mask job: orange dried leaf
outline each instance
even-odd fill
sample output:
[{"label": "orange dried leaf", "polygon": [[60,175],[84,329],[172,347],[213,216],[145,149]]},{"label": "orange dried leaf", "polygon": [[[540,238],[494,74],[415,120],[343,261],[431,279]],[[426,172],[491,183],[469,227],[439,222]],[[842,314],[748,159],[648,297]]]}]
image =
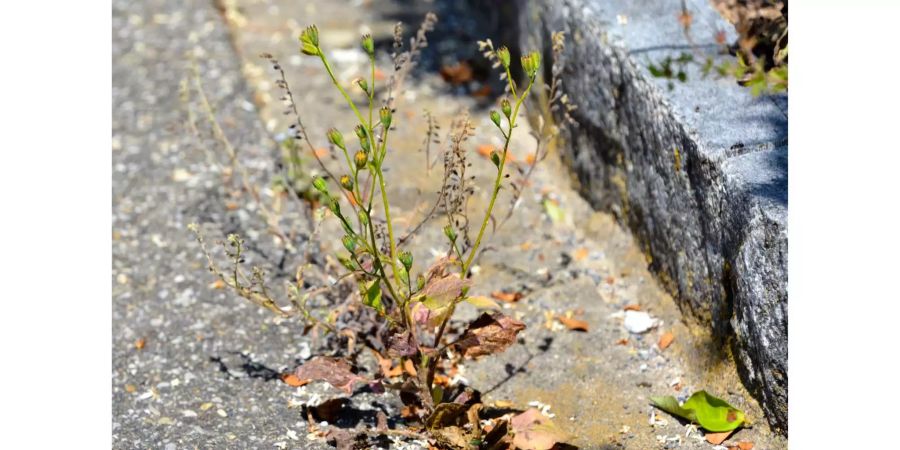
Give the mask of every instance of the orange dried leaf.
[{"label": "orange dried leaf", "polygon": [[138,350],[143,350],[146,344],[146,339],[144,338],[139,338],[135,343],[135,348]]},{"label": "orange dried leaf", "polygon": [[629,342],[630,341],[626,338],[621,338],[615,343],[618,345],[627,345]]},{"label": "orange dried leaf", "polygon": [[280,379],[286,384],[292,387],[299,387],[307,384],[312,380],[306,379],[301,379],[294,374],[281,374]]},{"label": "orange dried leaf", "polygon": [[217,280],[213,282],[208,286],[212,289],[223,289],[226,285],[224,281],[220,279],[217,279]]},{"label": "orange dried leaf", "polygon": [[751,442],[747,441],[744,441],[740,442],[736,443],[738,444],[734,444],[727,446],[728,450],[752,450],[754,446],[755,445]]},{"label": "orange dried leaf", "polygon": [[235,202],[231,201],[227,202],[226,202],[225,206],[228,211],[234,211],[238,209],[239,208],[239,204]]},{"label": "orange dried leaf", "polygon": [[641,306],[637,304],[630,304],[623,307],[623,311],[639,311],[641,310]]},{"label": "orange dried leaf", "polygon": [[480,155],[486,158],[489,158],[492,151],[493,153],[494,149],[494,146],[489,144],[481,144],[483,145],[478,145],[476,148],[476,152]]},{"label": "orange dried leaf", "polygon": [[321,158],[325,157],[329,155],[329,150],[326,148],[317,148],[314,153],[316,157]]},{"label": "orange dried leaf", "polygon": [[570,437],[554,424],[550,419],[534,408],[530,408],[524,412],[511,418],[510,425],[514,433],[514,439],[513,443],[515,447],[521,450],[547,450],[553,447],[558,443],[562,443]]},{"label": "orange dried leaf", "polygon": [[504,302],[510,303],[514,303],[520,300],[524,295],[520,292],[510,292],[510,293],[502,291],[495,291],[491,293],[491,297]]},{"label": "orange dried leaf", "polygon": [[557,316],[556,319],[570,330],[588,332],[588,323],[582,320],[567,317],[563,316]]},{"label": "orange dried leaf", "polygon": [[574,253],[573,258],[574,256],[575,261],[581,261],[587,258],[589,254],[589,253],[588,249],[582,247],[582,248],[577,249]]},{"label": "orange dried leaf", "polygon": [[414,377],[417,376],[417,372],[412,360],[406,359],[403,363],[403,370],[409,375]]},{"label": "orange dried leaf", "polygon": [[664,350],[670,346],[674,339],[674,335],[671,331],[666,331],[660,338],[658,342],[658,346],[660,350]]},{"label": "orange dried leaf", "polygon": [[536,161],[536,154],[533,152],[528,154],[525,158],[525,162],[529,165],[534,165]]},{"label": "orange dried leaf", "polygon": [[727,439],[733,432],[734,430],[730,431],[715,433],[706,433],[705,437],[708,442],[713,445],[719,445]]}]

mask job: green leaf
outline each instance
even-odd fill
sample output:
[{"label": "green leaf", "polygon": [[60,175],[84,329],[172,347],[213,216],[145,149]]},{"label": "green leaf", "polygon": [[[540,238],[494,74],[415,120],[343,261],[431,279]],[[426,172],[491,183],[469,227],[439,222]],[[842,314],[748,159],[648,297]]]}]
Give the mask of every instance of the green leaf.
[{"label": "green leaf", "polygon": [[464,299],[464,301],[480,309],[500,309],[500,305],[496,302],[488,297],[482,296],[472,296]]},{"label": "green leaf", "polygon": [[557,203],[549,199],[544,199],[543,203],[546,213],[554,224],[557,224],[563,221],[565,217],[564,213]]},{"label": "green leaf", "polygon": [[654,406],[675,416],[698,423],[702,428],[712,432],[720,432],[731,431],[741,426],[745,420],[744,413],[726,402],[701,390],[694,393],[683,405],[679,405],[676,399],[672,396],[660,397],[651,397],[651,401]]},{"label": "green leaf", "polygon": [[693,409],[696,413],[699,424],[704,428],[710,431],[717,432],[732,431],[744,423],[744,413],[723,400],[713,396],[702,390],[693,394],[684,404],[684,409]]},{"label": "green leaf", "polygon": [[681,418],[695,422],[697,421],[695,412],[687,409],[683,408],[673,396],[667,396],[663,397],[652,397],[650,398],[652,405],[664,411]]},{"label": "green leaf", "polygon": [[383,311],[383,305],[381,301],[382,294],[380,286],[379,280],[373,280],[366,290],[366,294],[364,299],[364,303],[368,306],[372,307],[378,311]]}]

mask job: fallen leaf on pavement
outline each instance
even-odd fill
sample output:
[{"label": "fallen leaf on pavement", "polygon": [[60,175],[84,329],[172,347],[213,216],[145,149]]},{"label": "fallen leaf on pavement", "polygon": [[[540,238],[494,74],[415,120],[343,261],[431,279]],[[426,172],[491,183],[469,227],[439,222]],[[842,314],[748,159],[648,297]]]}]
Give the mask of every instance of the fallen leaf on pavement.
[{"label": "fallen leaf on pavement", "polygon": [[639,311],[641,310],[641,306],[637,304],[630,304],[623,307],[624,312],[625,311]]},{"label": "fallen leaf on pavement", "polygon": [[706,430],[712,432],[730,432],[741,426],[744,422],[744,413],[723,400],[709,394],[702,390],[696,392],[681,406],[673,396],[651,397],[652,405],[672,415],[697,423]]},{"label": "fallen leaf on pavement", "polygon": [[733,431],[725,431],[727,432],[710,433],[706,433],[704,436],[709,443],[715,445],[719,445],[727,439],[731,435]]},{"label": "fallen leaf on pavement", "polygon": [[306,379],[302,379],[298,377],[294,374],[281,374],[280,379],[286,384],[292,387],[299,387],[307,384],[312,380]]},{"label": "fallen leaf on pavement", "polygon": [[674,339],[674,335],[671,331],[666,331],[660,338],[658,342],[658,346],[660,350],[664,350],[670,346]]},{"label": "fallen leaf on pavement", "polygon": [[557,316],[556,319],[570,330],[588,332],[588,323],[582,320],[567,317],[563,316]]},{"label": "fallen leaf on pavement", "polygon": [[500,309],[500,306],[496,302],[489,298],[484,296],[470,296],[465,299],[466,302],[480,309]]},{"label": "fallen leaf on pavement", "polygon": [[583,247],[581,248],[580,248],[575,251],[573,256],[575,261],[581,261],[587,258],[589,254],[589,250]]},{"label": "fallen leaf on pavement", "polygon": [[366,379],[352,372],[352,366],[345,360],[335,357],[317,356],[297,368],[294,373],[298,378],[318,381],[319,380],[327,382],[336,388],[344,390],[348,394],[352,393],[353,384],[357,382],[365,382]]},{"label": "fallen leaf on pavement", "polygon": [[513,292],[495,291],[491,293],[491,297],[501,301],[509,303],[513,303],[519,301],[524,295],[520,292]]},{"label": "fallen leaf on pavement", "polygon": [[736,443],[738,444],[732,444],[728,446],[727,445],[728,450],[752,450],[754,446],[753,442],[743,441],[741,442]]},{"label": "fallen leaf on pavement", "polygon": [[626,338],[621,338],[615,343],[618,345],[627,345],[629,342],[630,341]]},{"label": "fallen leaf on pavement", "polygon": [[520,450],[548,450],[554,447],[555,444],[564,442],[570,437],[555,425],[549,418],[545,416],[538,410],[534,408],[531,408],[526,411],[513,417],[510,421],[510,425],[514,434],[513,445]]},{"label": "fallen leaf on pavement", "polygon": [[146,344],[146,339],[144,338],[139,338],[135,343],[135,348],[138,350],[143,350]]}]

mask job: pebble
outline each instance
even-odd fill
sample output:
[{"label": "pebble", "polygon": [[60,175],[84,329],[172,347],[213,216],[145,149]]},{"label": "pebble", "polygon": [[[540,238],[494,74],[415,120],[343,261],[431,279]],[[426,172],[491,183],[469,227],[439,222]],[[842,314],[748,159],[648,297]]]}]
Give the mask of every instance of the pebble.
[{"label": "pebble", "polygon": [[645,333],[657,325],[657,320],[651,317],[647,312],[641,311],[634,311],[630,310],[625,312],[624,317],[624,326],[629,332],[637,334]]}]

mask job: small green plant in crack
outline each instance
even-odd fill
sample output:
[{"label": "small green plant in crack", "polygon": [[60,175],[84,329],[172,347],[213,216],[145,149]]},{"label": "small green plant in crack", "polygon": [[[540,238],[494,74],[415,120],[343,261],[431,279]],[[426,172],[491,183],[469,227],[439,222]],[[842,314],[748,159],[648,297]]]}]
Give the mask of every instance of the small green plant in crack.
[{"label": "small green plant in crack", "polygon": [[[482,357],[502,352],[515,343],[525,324],[499,312],[483,313],[463,328],[450,325],[458,306],[465,301],[482,308],[481,300],[469,296],[472,270],[487,237],[488,222],[492,222],[496,201],[508,177],[506,162],[522,107],[532,90],[542,64],[540,52],[526,53],[520,61],[525,80],[520,87],[510,75],[511,57],[505,46],[491,52],[504,71],[509,91],[489,117],[504,145],[489,156],[493,172],[484,217],[469,230],[468,196],[472,195],[474,178],[464,173],[469,164],[463,144],[474,131],[467,114],[457,118],[451,128],[449,148],[444,152],[444,182],[437,199],[448,219],[442,228],[447,250],[430,268],[419,267],[410,252],[414,230],[401,237],[395,229],[387,183],[392,180],[384,164],[393,156],[390,145],[391,132],[398,123],[393,97],[419,50],[427,44],[425,33],[433,28],[436,17],[430,13],[406,52],[393,54],[394,70],[381,105],[376,98],[376,58],[373,37],[364,35],[360,44],[369,61],[368,75],[353,82],[365,95],[365,104],[358,104],[340,82],[320,42],[317,26],[308,27],[299,36],[301,53],[317,60],[345,102],[355,126],[351,135],[332,127],[324,134],[345,167],[333,173],[319,159],[324,175],[310,181],[325,208],[342,230],[341,251],[335,256],[343,272],[331,286],[308,290],[303,280],[304,265],[287,288],[290,306],[276,300],[265,285],[263,272],[255,267],[249,275],[242,271],[244,240],[231,234],[222,245],[231,264],[228,270],[218,268],[197,225],[191,227],[207,257],[210,271],[239,295],[283,317],[298,317],[307,325],[337,336],[352,335],[348,348],[357,342],[369,348],[376,356],[383,373],[374,377],[364,376],[354,367],[355,350],[351,348],[342,356],[316,356],[297,368],[293,375],[301,381],[324,381],[350,394],[357,383],[368,383],[374,391],[395,390],[405,406],[403,416],[409,427],[398,431],[382,424],[374,429],[331,434],[341,448],[362,435],[382,434],[424,438],[439,448],[531,448],[523,436],[537,436],[545,441],[562,442],[564,434],[547,425],[549,419],[529,413],[510,420],[495,420],[490,430],[482,429],[480,393],[468,387],[450,383],[442,373],[453,359]],[[334,310],[324,319],[315,315],[308,301],[322,290],[344,282],[353,283],[352,299],[360,306]],[[338,318],[352,310],[372,318],[378,331],[357,339],[354,331],[343,328]],[[278,82],[294,114],[298,113],[279,64],[269,55],[263,55],[281,75]],[[300,117],[291,128],[316,156]],[[395,29],[395,48],[402,46],[401,29]],[[400,374],[390,374],[390,367],[404,367]]]}]

